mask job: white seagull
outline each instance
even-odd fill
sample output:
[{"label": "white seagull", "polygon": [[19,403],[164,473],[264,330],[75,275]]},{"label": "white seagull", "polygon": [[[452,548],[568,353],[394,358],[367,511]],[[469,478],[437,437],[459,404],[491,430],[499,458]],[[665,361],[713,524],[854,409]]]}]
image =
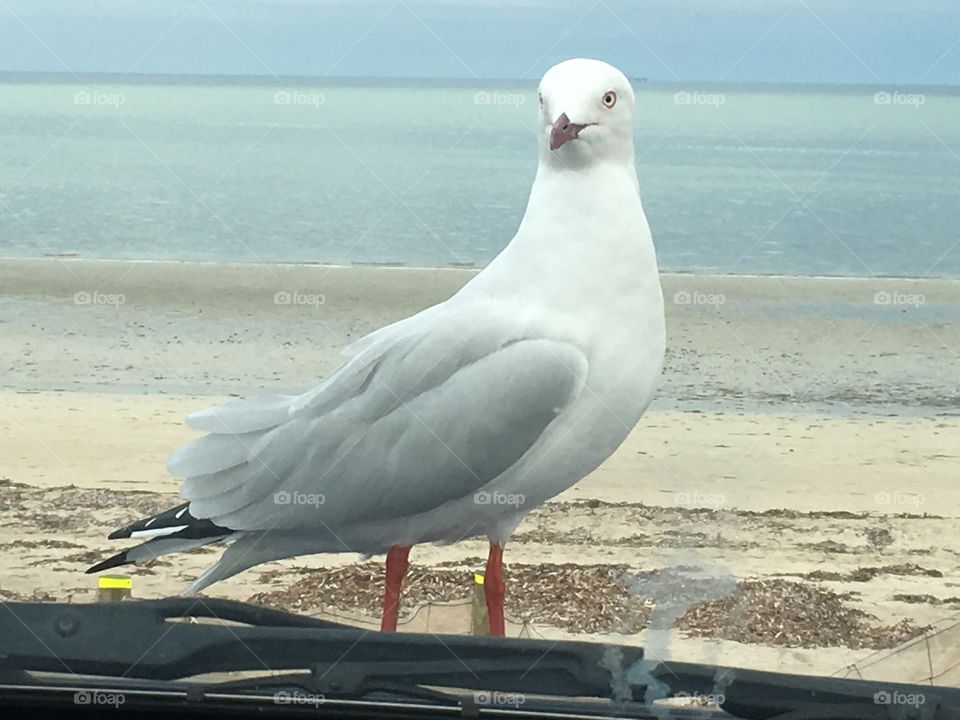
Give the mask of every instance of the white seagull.
[{"label": "white seagull", "polygon": [[345,348],[346,362],[316,387],[300,396],[270,396],[236,400],[188,415],[188,425],[209,434],[171,454],[166,467],[172,475],[184,478],[181,494],[188,502],[120,529],[108,537],[150,539],[88,569],[94,572],[224,540],[230,543],[220,558],[188,588],[192,593],[258,564],[306,554],[344,552],[387,555],[382,630],[396,630],[400,592],[412,545],[428,542],[446,544],[485,535],[490,544],[484,585],[491,635],[504,635],[502,548],[525,514],[584,478],[616,450],[648,407],[661,372],[665,348],[664,307],[653,243],[638,191],[633,142],[634,93],[624,74],[598,60],[570,59],[549,69],[539,85],[539,165],[522,222],[510,244],[483,270],[450,299],[372,333]]}]

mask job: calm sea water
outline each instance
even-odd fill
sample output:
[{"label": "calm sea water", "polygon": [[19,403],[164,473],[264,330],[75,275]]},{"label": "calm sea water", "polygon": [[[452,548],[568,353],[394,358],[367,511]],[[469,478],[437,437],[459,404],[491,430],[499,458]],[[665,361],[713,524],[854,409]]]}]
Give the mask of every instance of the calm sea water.
[{"label": "calm sea water", "polygon": [[[533,85],[339,83],[283,87],[206,82],[166,84],[36,83],[0,83],[0,256],[36,256],[65,253],[94,258],[317,262],[392,262],[415,265],[485,264],[506,244],[520,220],[537,160],[532,130],[537,110]],[[942,91],[874,97],[877,89],[662,88],[640,84],[636,140],[641,190],[665,270],[784,274],[960,276],[960,96]]]}]

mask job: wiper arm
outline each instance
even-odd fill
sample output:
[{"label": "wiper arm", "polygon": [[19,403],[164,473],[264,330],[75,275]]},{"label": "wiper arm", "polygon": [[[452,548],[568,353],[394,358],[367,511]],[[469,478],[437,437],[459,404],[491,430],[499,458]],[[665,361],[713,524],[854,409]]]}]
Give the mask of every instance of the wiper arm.
[{"label": "wiper arm", "polygon": [[[308,669],[330,693],[348,693],[371,681],[382,680],[405,684],[576,697],[610,697],[612,673],[606,666],[607,647],[591,643],[421,634],[379,633],[226,600],[176,598],[91,605],[8,603],[0,613],[0,669],[40,671],[159,680],[170,680],[220,672]],[[621,648],[621,661],[627,665],[642,659],[642,648]],[[233,624],[175,621],[195,618],[222,620]]]}]

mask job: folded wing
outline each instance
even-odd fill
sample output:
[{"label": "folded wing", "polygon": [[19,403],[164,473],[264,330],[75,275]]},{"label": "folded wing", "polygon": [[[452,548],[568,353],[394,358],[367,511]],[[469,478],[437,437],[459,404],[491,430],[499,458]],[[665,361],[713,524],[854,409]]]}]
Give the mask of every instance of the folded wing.
[{"label": "folded wing", "polygon": [[323,524],[333,526],[414,516],[475,493],[524,457],[581,391],[588,367],[584,354],[571,344],[516,330],[517,324],[495,313],[460,313],[460,322],[431,317],[365,345],[354,357],[315,389],[298,398],[280,396],[233,402],[191,416],[189,424],[212,433],[172,455],[168,464],[171,473],[185,477],[182,495],[191,502],[190,514],[234,530],[305,529]]}]

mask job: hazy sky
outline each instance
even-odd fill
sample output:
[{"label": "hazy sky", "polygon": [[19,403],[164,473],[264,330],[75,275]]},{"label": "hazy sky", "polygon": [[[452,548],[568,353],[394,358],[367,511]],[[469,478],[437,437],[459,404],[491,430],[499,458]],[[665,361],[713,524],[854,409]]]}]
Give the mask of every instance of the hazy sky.
[{"label": "hazy sky", "polygon": [[534,78],[555,62],[571,56],[592,56],[612,62],[630,75],[665,81],[730,81],[960,84],[960,2],[953,0],[530,0],[229,0],[0,0],[0,70],[39,71],[511,78]]}]

